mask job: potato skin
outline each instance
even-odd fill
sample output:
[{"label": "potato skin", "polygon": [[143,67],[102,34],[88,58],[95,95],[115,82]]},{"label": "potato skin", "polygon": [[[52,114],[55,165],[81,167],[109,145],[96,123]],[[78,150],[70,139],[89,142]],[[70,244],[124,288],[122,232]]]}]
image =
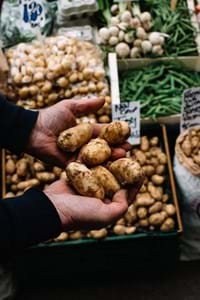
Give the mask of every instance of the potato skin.
[{"label": "potato skin", "polygon": [[85,144],[91,139],[93,130],[91,124],[85,123],[83,123],[68,129],[62,132],[59,136],[57,140],[57,144],[59,148],[66,152],[74,152]]},{"label": "potato skin", "polygon": [[119,190],[120,190],[120,186],[116,179],[111,172],[104,167],[102,166],[98,166],[94,168],[93,167],[92,171],[94,175],[101,184],[103,187],[105,192],[105,196],[106,196],[111,199],[112,199],[113,195]]},{"label": "potato skin", "polygon": [[104,140],[100,138],[95,138],[97,139],[92,139],[89,143],[84,146],[81,151],[81,158],[84,163],[88,166],[94,166],[99,165],[105,162],[111,155],[111,150],[107,142]]},{"label": "potato skin", "polygon": [[105,195],[104,189],[103,187],[94,175],[90,169],[89,169],[83,164],[75,162],[73,162],[68,165],[66,169],[67,177],[69,178],[70,182],[78,193],[81,195],[85,196],[98,198],[100,199],[104,199]]},{"label": "potato skin", "polygon": [[36,174],[36,178],[42,182],[48,182],[46,183],[54,181],[56,178],[55,174],[51,172],[39,172],[37,173]]},{"label": "potato skin", "polygon": [[120,184],[124,186],[127,185],[133,185],[137,184],[142,185],[142,184],[144,180],[144,175],[142,169],[139,164],[139,163],[134,160],[131,158],[121,158],[111,163],[110,167],[109,168],[111,172],[116,178]]},{"label": "potato skin", "polygon": [[130,135],[130,128],[127,122],[123,121],[114,121],[107,125],[103,126],[103,127],[101,130],[99,137],[106,140],[107,141],[109,145],[119,145],[123,143],[127,140]]}]

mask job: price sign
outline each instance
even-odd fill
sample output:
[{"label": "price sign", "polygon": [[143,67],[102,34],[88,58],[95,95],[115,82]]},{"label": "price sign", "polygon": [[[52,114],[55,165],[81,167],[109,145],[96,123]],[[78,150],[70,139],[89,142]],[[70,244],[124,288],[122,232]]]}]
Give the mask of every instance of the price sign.
[{"label": "price sign", "polygon": [[192,88],[184,91],[182,101],[182,106],[181,125],[180,130],[183,131],[191,127],[197,126],[200,125],[200,88]]},{"label": "price sign", "polygon": [[3,72],[7,72],[9,69],[8,63],[6,58],[4,54],[2,48],[3,50],[3,44],[1,40],[0,41],[0,73],[1,71]]},{"label": "price sign", "polygon": [[38,27],[43,27],[45,24],[45,15],[44,8],[43,4],[41,0],[19,0],[21,15],[22,22],[24,23],[24,27],[28,29]]},{"label": "price sign", "polygon": [[131,130],[131,134],[128,141],[133,145],[134,145],[140,144],[140,103],[138,102],[122,102],[124,103],[114,104],[112,106],[112,119],[115,120],[119,120],[128,122],[130,126]]}]

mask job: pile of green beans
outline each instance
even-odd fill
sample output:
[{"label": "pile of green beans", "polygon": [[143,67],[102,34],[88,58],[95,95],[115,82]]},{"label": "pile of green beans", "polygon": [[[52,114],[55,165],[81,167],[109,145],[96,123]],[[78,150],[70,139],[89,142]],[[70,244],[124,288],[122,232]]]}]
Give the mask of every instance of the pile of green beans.
[{"label": "pile of green beans", "polygon": [[148,10],[152,14],[153,20],[153,30],[163,32],[170,36],[165,40],[165,56],[190,56],[197,55],[197,48],[195,40],[196,31],[191,23],[190,15],[188,9],[187,5],[186,0],[179,0],[176,9],[173,13],[170,8],[170,1],[164,0],[144,0],[140,1],[142,10]]},{"label": "pile of green beans", "polygon": [[178,64],[172,63],[165,64],[161,63],[158,64],[153,64],[137,70],[130,70],[126,71],[120,75],[120,93],[121,101],[140,101],[141,109],[141,118],[155,118],[173,115],[181,112],[181,104],[183,91],[188,88],[196,87],[200,87],[200,74],[196,72],[184,69],[184,67]]}]

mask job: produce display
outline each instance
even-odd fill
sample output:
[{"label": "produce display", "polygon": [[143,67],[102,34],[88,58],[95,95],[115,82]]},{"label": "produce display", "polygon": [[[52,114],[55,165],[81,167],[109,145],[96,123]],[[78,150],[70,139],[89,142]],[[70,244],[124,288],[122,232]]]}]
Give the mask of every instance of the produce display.
[{"label": "produce display", "polygon": [[101,54],[95,46],[87,42],[72,39],[62,36],[46,38],[44,45],[37,41],[30,44],[19,44],[15,48],[7,50],[6,54],[10,68],[8,83],[8,89],[12,92],[8,94],[13,100],[18,99],[17,104],[23,105],[30,108],[39,108],[53,104],[65,98],[77,98],[96,95],[105,96],[108,94],[108,86],[105,80],[105,73],[101,58]]},{"label": "produce display", "polygon": [[5,92],[12,101],[16,101],[17,104],[26,108],[35,109],[46,107],[64,99],[79,99],[83,97],[91,97],[98,96],[105,97],[105,104],[97,114],[97,116],[91,115],[84,121],[90,120],[94,122],[106,123],[110,121],[111,109],[111,100],[109,96],[109,89],[108,84],[105,78],[105,72],[101,56],[101,52],[92,44],[87,42],[81,41],[63,36],[46,38],[44,45],[37,41],[27,44],[20,44],[13,48],[7,49],[6,54],[10,69],[7,82],[7,87]]},{"label": "produce display", "polygon": [[111,15],[109,19],[107,17],[107,27],[103,27],[99,29],[100,43],[102,45],[109,46],[108,50],[111,52],[114,50],[119,58],[137,58],[145,56],[162,56],[164,52],[165,37],[169,37],[161,32],[156,31],[152,31],[153,22],[151,14],[147,11],[141,13],[138,9],[138,4],[134,3],[130,10],[129,4],[120,3],[119,5],[113,4],[110,9],[110,13]]},{"label": "produce display", "polygon": [[[107,54],[113,51],[117,54],[120,97],[121,102],[140,101],[140,119],[147,118],[159,122],[167,120],[159,118],[180,114],[183,93],[187,88],[200,87],[199,72],[187,69],[187,65],[199,71],[199,32],[194,28],[195,18],[199,18],[199,9],[196,5],[196,13],[189,10],[187,0],[174,1],[175,6],[172,10],[170,1],[149,0],[127,1],[89,0],[79,1],[65,1],[61,0],[49,2],[41,0],[45,13],[44,27],[27,30],[23,27],[18,3],[14,0],[4,2],[1,15],[0,44],[8,63],[9,70],[3,70],[0,58],[0,90],[13,102],[22,107],[35,110],[50,106],[62,100],[100,97],[105,99],[105,103],[99,111],[77,118],[75,127],[64,130],[57,138],[57,147],[67,155],[75,154],[77,158],[63,169],[48,165],[28,155],[17,156],[5,150],[5,185],[3,190],[6,190],[5,198],[21,195],[25,191],[34,186],[42,190],[55,181],[62,178],[73,188],[78,195],[98,198],[110,202],[117,191],[132,188],[139,191],[122,218],[100,230],[62,232],[56,239],[46,242],[62,242],[66,240],[92,239],[96,240],[124,235],[145,236],[151,237],[178,234],[182,231],[176,196],[176,188],[173,184],[173,175],[168,161],[170,153],[163,151],[163,142],[167,143],[163,132],[163,141],[157,131],[153,132],[151,127],[145,129],[146,135],[141,136],[139,145],[135,146],[126,144],[131,133],[129,125],[123,121],[112,121],[112,104],[118,100],[110,98],[110,73],[112,83],[118,81],[108,68]],[[191,176],[200,177],[200,126],[183,131],[176,140],[174,166],[178,186],[191,201],[191,180],[185,180]],[[92,123],[108,123],[103,125],[98,136],[94,138]],[[195,177],[194,183],[199,184]],[[189,176],[182,178],[181,174]],[[132,112],[127,110],[127,115]],[[198,191],[199,187],[192,190]],[[32,14],[31,9],[27,13]]]},{"label": "produce display", "polygon": [[6,154],[5,161],[6,183],[6,188],[7,192],[4,198],[11,197],[20,195],[29,188],[34,187],[39,187],[42,189],[47,185],[60,178],[65,178],[65,173],[60,168],[56,167],[51,167],[46,165],[42,162],[28,155],[24,155],[21,159],[15,155],[13,155],[7,151]]},{"label": "produce display", "polygon": [[176,155],[180,163],[194,175],[199,177],[200,171],[200,128],[198,127],[192,127],[179,136],[176,142],[176,148],[175,146]]},{"label": "produce display", "polygon": [[187,70],[179,63],[170,62],[166,63],[159,62],[159,64],[153,64],[139,69],[124,71],[126,72],[120,74],[120,93],[122,101],[140,101],[141,109],[141,118],[151,118],[155,119],[159,117],[168,116],[182,112],[181,111],[181,104],[183,91],[188,88],[200,86],[200,78],[199,73],[193,71]]},{"label": "produce display", "polygon": [[143,8],[148,10],[151,14],[153,19],[153,24],[152,31],[160,31],[170,36],[165,41],[165,56],[189,56],[198,55],[197,49],[197,45],[195,41],[197,34],[196,30],[191,23],[191,15],[195,12],[189,12],[187,5],[187,1],[183,0],[178,0],[176,8],[173,12],[170,7],[170,1],[148,0],[144,0],[146,1],[141,1],[143,5]]},{"label": "produce display", "polygon": [[[72,240],[86,238],[101,239],[107,236],[118,235],[125,235],[156,231],[167,232],[174,230],[176,225],[176,210],[174,204],[170,202],[170,197],[166,183],[167,165],[167,158],[161,147],[159,138],[156,136],[149,138],[146,136],[141,136],[141,145],[138,147],[133,147],[130,153],[127,153],[127,158],[117,160],[110,165],[109,169],[114,175],[120,183],[124,181],[117,176],[120,176],[123,169],[123,165],[118,163],[122,160],[130,165],[131,161],[142,169],[145,175],[145,180],[135,200],[129,207],[127,213],[119,220],[115,224],[99,230],[93,230],[88,232],[84,231],[78,231],[66,233],[62,233],[59,237],[54,240],[57,242],[61,242],[68,239]],[[103,188],[106,181],[107,183],[107,173],[108,171],[105,167],[99,166],[94,168],[95,172],[95,176],[99,179],[103,180]],[[119,189],[114,178],[113,177],[109,180],[115,188]],[[78,163],[73,163],[72,168],[80,174],[80,171],[75,170]],[[134,167],[134,173],[138,169]],[[78,168],[83,167],[80,163]],[[125,169],[128,173],[128,169]],[[103,178],[103,173],[105,177]]]}]

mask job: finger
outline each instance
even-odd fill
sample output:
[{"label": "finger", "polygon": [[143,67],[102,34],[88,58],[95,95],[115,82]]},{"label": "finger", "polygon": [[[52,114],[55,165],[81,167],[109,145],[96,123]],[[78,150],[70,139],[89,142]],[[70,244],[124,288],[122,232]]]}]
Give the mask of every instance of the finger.
[{"label": "finger", "polygon": [[96,98],[90,99],[84,98],[86,99],[74,100],[65,100],[66,102],[67,107],[71,110],[73,114],[77,117],[98,111],[104,104],[105,100],[104,98]]},{"label": "finger", "polygon": [[118,159],[126,157],[126,151],[124,149],[120,148],[114,148],[112,151],[111,158],[109,158],[113,161],[117,160]]},{"label": "finger", "polygon": [[112,223],[121,217],[127,210],[128,209],[127,194],[126,190],[121,190],[116,193],[115,194],[113,198],[111,203],[107,204],[105,204],[104,209],[105,207],[104,218],[105,222],[108,224]]},{"label": "finger", "polygon": [[95,138],[99,136],[100,132],[104,125],[105,127],[105,124],[100,124],[96,123],[98,124],[93,124],[93,138]]}]

